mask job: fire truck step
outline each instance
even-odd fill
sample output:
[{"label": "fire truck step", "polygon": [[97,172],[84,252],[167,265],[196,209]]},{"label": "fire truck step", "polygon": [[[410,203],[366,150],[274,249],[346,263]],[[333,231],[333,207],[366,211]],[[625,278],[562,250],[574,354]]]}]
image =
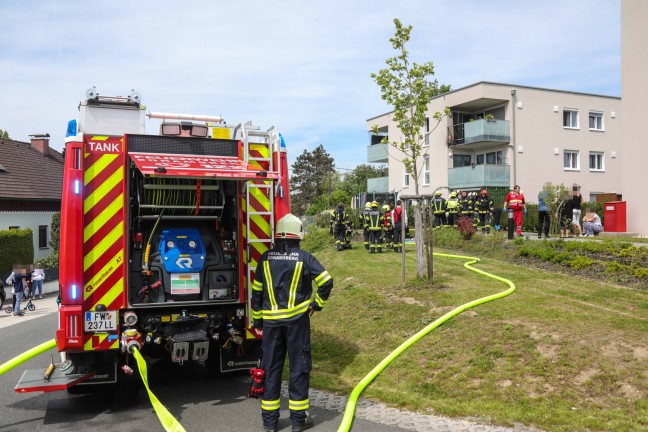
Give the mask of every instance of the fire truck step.
[{"label": "fire truck step", "polygon": [[44,373],[45,369],[34,369],[24,371],[14,390],[20,393],[35,392],[39,391],[48,392],[63,390],[69,388],[94,376],[96,372],[84,374],[66,374],[57,367],[50,377],[49,381],[44,381]]}]

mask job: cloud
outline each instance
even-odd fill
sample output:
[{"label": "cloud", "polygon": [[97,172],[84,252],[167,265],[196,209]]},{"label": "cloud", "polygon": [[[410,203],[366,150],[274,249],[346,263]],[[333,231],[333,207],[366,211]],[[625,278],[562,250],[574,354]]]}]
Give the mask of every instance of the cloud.
[{"label": "cloud", "polygon": [[150,110],[222,115],[230,124],[251,120],[265,128],[277,124],[289,145],[290,159],[322,143],[339,166],[350,168],[366,161],[366,119],[389,111],[369,75],[385,66],[385,59],[395,54],[388,40],[394,33],[393,18],[414,26],[408,48],[414,62],[434,61],[438,81],[457,88],[483,80],[604,94],[620,95],[620,6],[618,1],[588,0],[531,2],[407,0],[399,2],[376,0],[309,2],[291,0],[230,2],[192,0],[179,3],[169,0],[155,1],[5,0],[0,5],[1,24],[0,56],[0,126],[17,139],[26,140],[29,133],[50,132],[54,148],[62,149],[67,121],[77,115],[76,108],[87,88],[95,85],[102,95],[127,95],[132,88],[140,92]]}]

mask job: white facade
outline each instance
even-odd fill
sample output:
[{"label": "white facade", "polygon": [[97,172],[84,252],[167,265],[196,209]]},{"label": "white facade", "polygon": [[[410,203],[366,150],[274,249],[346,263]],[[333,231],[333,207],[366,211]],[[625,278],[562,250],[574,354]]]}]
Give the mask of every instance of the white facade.
[{"label": "white facade", "polygon": [[621,51],[623,109],[626,114],[623,119],[623,138],[624,153],[628,156],[622,159],[624,198],[627,202],[627,231],[639,233],[644,236],[648,235],[648,202],[645,197],[648,184],[645,172],[648,155],[648,141],[644,127],[644,106],[648,100],[648,85],[646,81],[646,74],[648,67],[648,1],[642,0],[621,0]]},{"label": "white facade", "polygon": [[[34,257],[34,261],[46,258],[50,255],[52,250],[49,245],[49,241],[51,232],[51,224],[53,212],[2,212],[0,215],[0,230],[7,230],[13,228],[24,229],[30,227],[33,233]],[[39,238],[39,233],[42,233],[45,232],[45,238]],[[39,244],[44,244],[46,247],[39,247]]]},{"label": "white facade", "polygon": [[[482,187],[507,189],[518,183],[529,201],[533,203],[544,182],[569,186],[577,183],[585,200],[594,200],[596,194],[607,193],[622,194],[621,98],[496,83],[480,82],[433,99],[427,108],[430,124],[429,142],[417,164],[420,170],[419,194],[431,194],[438,188],[475,190]],[[408,186],[402,160],[402,152],[391,145],[387,145],[388,153],[386,160],[368,160],[389,163],[389,191],[407,195],[415,195],[414,181],[410,178]],[[367,130],[377,126],[381,132],[386,133],[390,142],[403,138],[392,118],[392,112],[367,120]],[[438,126],[432,117],[435,112],[442,112],[447,106],[453,113],[452,117],[442,120]],[[371,147],[367,154],[378,154]],[[429,163],[425,164],[425,157],[429,157]]]}]

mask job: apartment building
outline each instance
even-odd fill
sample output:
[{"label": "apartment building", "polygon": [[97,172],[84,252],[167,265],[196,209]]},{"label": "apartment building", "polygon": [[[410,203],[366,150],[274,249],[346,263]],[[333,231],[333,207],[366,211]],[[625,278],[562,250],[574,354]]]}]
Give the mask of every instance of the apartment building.
[{"label": "apartment building", "polygon": [[648,84],[646,80],[646,73],[648,69],[648,27],[646,23],[648,19],[648,1],[642,0],[621,0],[621,57],[622,79],[622,108],[626,114],[623,119],[623,138],[624,153],[628,156],[622,159],[623,181],[622,185],[627,203],[627,231],[648,235],[648,201],[645,196],[648,185],[645,169],[648,158],[648,142],[643,126],[644,109],[648,98]]},{"label": "apartment building", "polygon": [[[570,187],[575,184],[581,186],[581,193],[586,200],[595,200],[598,194],[622,197],[622,167],[621,98],[492,82],[479,82],[435,98],[428,104],[428,117],[425,128],[425,146],[417,164],[420,169],[419,194],[430,195],[438,188],[472,190],[487,187],[495,199],[501,200],[514,184],[519,184],[530,202],[534,202],[544,183],[564,184]],[[371,134],[371,144],[367,147],[368,162],[388,163],[389,179],[375,179],[374,182],[386,182],[389,191],[404,195],[415,194],[413,181],[404,169],[402,152],[390,144],[380,144],[385,135],[390,142],[400,140],[401,134],[390,112],[367,120],[366,127],[370,131],[377,125],[379,134]],[[436,111],[442,112],[445,107],[451,108],[452,115],[438,123],[432,117]]]}]

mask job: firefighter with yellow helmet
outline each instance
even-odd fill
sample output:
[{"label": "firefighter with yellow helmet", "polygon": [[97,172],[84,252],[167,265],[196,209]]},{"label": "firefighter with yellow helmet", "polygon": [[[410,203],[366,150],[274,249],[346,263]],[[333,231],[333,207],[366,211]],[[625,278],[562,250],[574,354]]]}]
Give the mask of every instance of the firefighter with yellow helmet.
[{"label": "firefighter with yellow helmet", "polygon": [[383,216],[383,232],[384,244],[387,250],[393,249],[394,238],[393,240],[394,230],[392,221],[391,210],[389,205],[386,204],[382,206]]},{"label": "firefighter with yellow helmet", "polygon": [[[333,280],[331,276],[314,256],[300,248],[300,241],[303,237],[302,222],[292,214],[287,214],[277,222],[274,248],[264,253],[259,260],[252,285],[251,309],[254,327],[263,335],[261,367],[265,374],[265,382],[261,402],[264,432],[277,432],[279,418],[282,375],[286,354],[289,359],[290,370],[288,391],[289,395],[288,405],[293,432],[301,432],[314,425],[308,415],[309,401],[309,376],[311,369],[310,316],[324,307],[333,287]],[[313,297],[312,281],[317,284],[317,291]]]},{"label": "firefighter with yellow helmet", "polygon": [[374,254],[376,250],[380,253],[382,253],[382,236],[384,221],[384,217],[381,213],[378,202],[373,201],[367,218],[367,227],[369,232],[370,250],[370,254]]},{"label": "firefighter with yellow helmet", "polygon": [[447,220],[447,226],[457,226],[457,222],[459,210],[459,204],[458,195],[456,191],[450,193],[449,197],[446,201],[446,207],[448,215]]}]

